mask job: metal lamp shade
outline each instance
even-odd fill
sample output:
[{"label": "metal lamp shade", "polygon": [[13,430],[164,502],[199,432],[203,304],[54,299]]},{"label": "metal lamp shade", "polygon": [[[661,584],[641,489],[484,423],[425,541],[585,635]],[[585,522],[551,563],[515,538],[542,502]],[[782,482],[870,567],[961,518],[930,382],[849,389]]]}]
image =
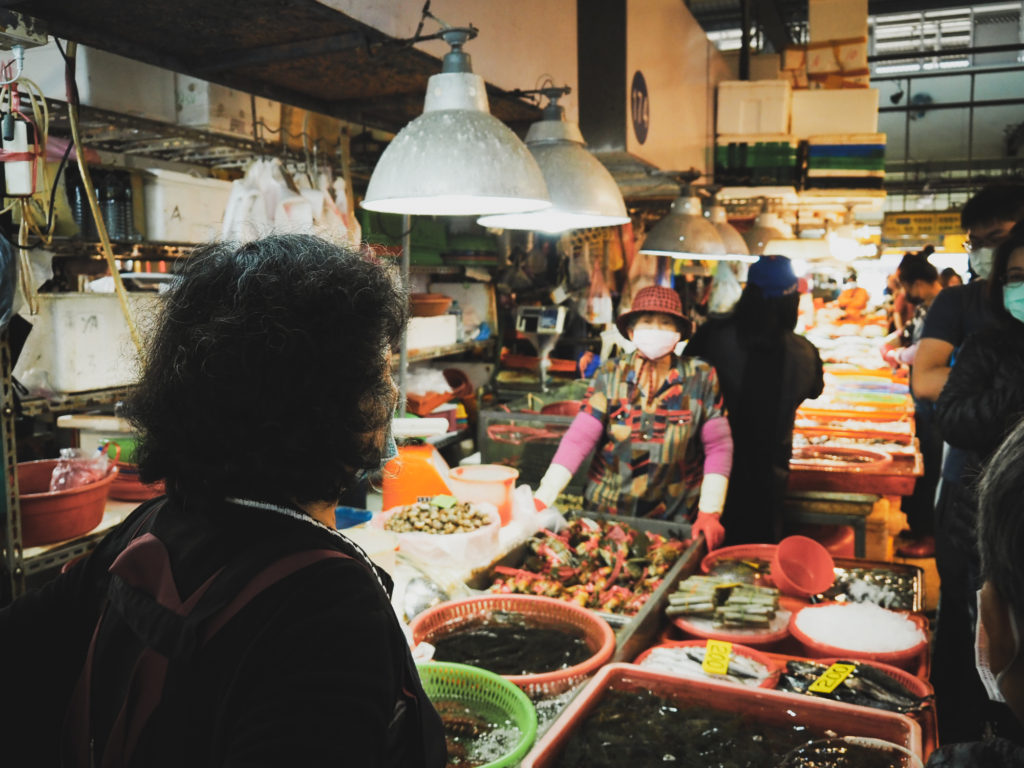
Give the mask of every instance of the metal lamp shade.
[{"label": "metal lamp shade", "polygon": [[619,187],[609,171],[586,149],[577,125],[559,119],[538,121],[532,125],[527,135],[527,146],[540,167],[552,202],[552,207],[545,210],[522,214],[507,214],[481,217],[477,222],[484,226],[506,229],[532,230],[553,233],[582,228],[614,226],[628,222],[629,218]]},{"label": "metal lamp shade", "polygon": [[669,214],[659,221],[650,231],[639,249],[641,253],[669,256],[674,258],[708,260],[720,259],[726,256],[726,247],[715,226],[704,218],[699,199],[695,197],[679,197],[673,203]]},{"label": "metal lamp shade", "polygon": [[536,210],[551,206],[541,169],[525,145],[508,127],[489,113],[484,80],[468,71],[435,74],[429,79],[424,112],[400,131],[385,150],[373,171],[362,206],[370,210],[421,215],[475,215]]},{"label": "metal lamp shade", "polygon": [[726,210],[723,206],[711,206],[709,220],[718,232],[724,243],[728,259],[752,263],[756,261],[757,257],[751,255],[748,247],[741,234],[727,221]]},{"label": "metal lamp shade", "polygon": [[780,240],[791,239],[791,234],[783,231],[784,224],[775,213],[762,212],[756,219],[753,226],[743,236],[751,255],[762,255],[766,252],[765,248],[767,243],[772,240]]}]

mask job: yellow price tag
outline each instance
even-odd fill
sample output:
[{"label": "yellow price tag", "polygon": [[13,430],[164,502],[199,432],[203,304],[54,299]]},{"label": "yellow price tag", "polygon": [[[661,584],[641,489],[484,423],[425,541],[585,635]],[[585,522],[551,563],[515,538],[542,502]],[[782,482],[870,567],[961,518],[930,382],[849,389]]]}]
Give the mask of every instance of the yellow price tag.
[{"label": "yellow price tag", "polygon": [[702,664],[702,669],[705,673],[715,675],[724,675],[728,673],[729,663],[731,655],[732,643],[710,639],[707,641],[705,655]]},{"label": "yellow price tag", "polygon": [[816,680],[809,687],[808,692],[828,694],[833,692],[856,668],[855,664],[834,663]]}]

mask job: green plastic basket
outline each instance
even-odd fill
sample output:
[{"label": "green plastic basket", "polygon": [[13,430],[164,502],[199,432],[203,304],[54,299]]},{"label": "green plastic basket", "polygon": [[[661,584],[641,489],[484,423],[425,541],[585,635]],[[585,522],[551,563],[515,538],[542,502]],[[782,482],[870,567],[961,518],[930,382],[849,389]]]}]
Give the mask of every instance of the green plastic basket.
[{"label": "green plastic basket", "polygon": [[537,718],[535,709],[529,698],[515,685],[497,674],[474,666],[447,662],[430,662],[417,665],[423,689],[432,701],[453,701],[464,704],[485,703],[499,708],[520,731],[521,737],[514,749],[504,757],[481,766],[481,768],[507,768],[518,764],[532,746],[537,734]]}]

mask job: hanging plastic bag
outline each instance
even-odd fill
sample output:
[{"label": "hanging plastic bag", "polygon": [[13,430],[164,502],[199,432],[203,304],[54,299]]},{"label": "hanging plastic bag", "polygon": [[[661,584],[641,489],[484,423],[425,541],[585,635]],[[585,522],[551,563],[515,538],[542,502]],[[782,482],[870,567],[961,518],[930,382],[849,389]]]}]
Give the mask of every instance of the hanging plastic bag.
[{"label": "hanging plastic bag", "polygon": [[613,322],[613,307],[612,298],[605,279],[602,260],[595,259],[591,273],[590,286],[586,306],[586,311],[584,315],[588,323],[595,325],[605,325]]},{"label": "hanging plastic bag", "polygon": [[246,241],[265,235],[272,230],[281,200],[295,196],[286,181],[280,161],[276,159],[257,159],[249,167],[244,178],[233,182],[222,226],[221,239]]},{"label": "hanging plastic bag", "polygon": [[589,287],[592,270],[591,265],[589,243],[584,239],[579,245],[570,242],[567,249],[569,253],[568,274],[568,286],[573,290]]},{"label": "hanging plastic bag", "polygon": [[708,303],[708,311],[710,315],[724,315],[731,312],[742,294],[742,289],[730,262],[720,261],[717,266],[714,277],[712,281]]},{"label": "hanging plastic bag", "polygon": [[80,448],[65,448],[60,450],[60,457],[52,473],[49,488],[50,492],[66,491],[85,486],[103,479],[110,470],[112,462],[105,452],[100,452],[92,456],[85,456]]}]

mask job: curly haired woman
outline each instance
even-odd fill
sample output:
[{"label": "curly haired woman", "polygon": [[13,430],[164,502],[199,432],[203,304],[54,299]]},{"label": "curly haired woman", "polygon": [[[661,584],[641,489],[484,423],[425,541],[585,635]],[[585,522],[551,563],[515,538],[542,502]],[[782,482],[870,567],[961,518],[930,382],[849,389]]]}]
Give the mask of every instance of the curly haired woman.
[{"label": "curly haired woman", "polygon": [[443,766],[446,759],[441,721],[423,692],[400,625],[389,603],[390,578],[332,526],[338,495],[391,456],[390,422],[397,394],[390,373],[390,354],[406,322],[407,296],[386,268],[315,237],[287,234],[244,244],[212,244],[195,250],[166,300],[130,410],[140,432],[140,471],[144,482],[165,481],[168,495],[143,504],[70,571],[0,612],[0,673],[9,691],[21,690],[16,711],[0,713],[8,729],[4,755],[12,764],[104,766],[275,765]]}]

